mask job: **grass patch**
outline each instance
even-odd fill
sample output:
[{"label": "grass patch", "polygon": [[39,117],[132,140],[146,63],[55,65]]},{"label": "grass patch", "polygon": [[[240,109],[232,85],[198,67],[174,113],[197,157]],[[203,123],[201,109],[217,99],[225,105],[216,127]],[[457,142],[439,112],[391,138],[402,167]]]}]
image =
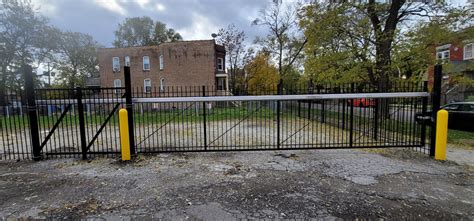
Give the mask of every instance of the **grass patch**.
[{"label": "grass patch", "polygon": [[448,129],[448,144],[452,144],[450,146],[457,148],[470,150],[474,150],[474,132],[462,131],[458,130]]},{"label": "grass patch", "polygon": [[[156,110],[144,112],[142,113],[134,109],[134,122],[137,124],[147,125],[152,124],[161,124],[171,122],[171,123],[204,122],[204,116],[201,109],[188,108],[190,109],[178,109]],[[249,109],[242,107],[218,108],[214,108],[210,110],[206,110],[206,122],[230,120],[240,120],[247,119],[256,120],[254,119],[267,120],[276,119],[276,112],[271,108],[263,106],[262,107]],[[21,130],[29,127],[29,122],[27,116],[12,115],[11,117],[0,116],[0,130]],[[85,114],[84,118],[87,125],[99,125],[106,121],[108,113],[102,113],[100,114]],[[40,128],[51,128],[59,118],[59,113],[51,116],[38,115],[38,123]],[[75,126],[79,125],[79,117],[76,113],[68,112],[62,120],[60,126]],[[118,125],[118,113],[116,112],[110,119],[109,124]],[[288,118],[298,118],[287,113],[282,113],[280,116]]]}]

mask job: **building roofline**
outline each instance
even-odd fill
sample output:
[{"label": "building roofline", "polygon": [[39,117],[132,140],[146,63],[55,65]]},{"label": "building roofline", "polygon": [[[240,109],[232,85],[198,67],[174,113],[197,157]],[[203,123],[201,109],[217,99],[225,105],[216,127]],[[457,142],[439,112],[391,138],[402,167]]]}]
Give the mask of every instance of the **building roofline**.
[{"label": "building roofline", "polygon": [[120,47],[111,47],[97,48],[100,50],[114,50],[132,48],[152,48],[157,47],[160,45],[177,44],[184,43],[201,42],[212,42],[217,45],[214,39],[209,39],[205,40],[188,40],[184,41],[166,42],[156,45],[142,46],[138,46]]}]

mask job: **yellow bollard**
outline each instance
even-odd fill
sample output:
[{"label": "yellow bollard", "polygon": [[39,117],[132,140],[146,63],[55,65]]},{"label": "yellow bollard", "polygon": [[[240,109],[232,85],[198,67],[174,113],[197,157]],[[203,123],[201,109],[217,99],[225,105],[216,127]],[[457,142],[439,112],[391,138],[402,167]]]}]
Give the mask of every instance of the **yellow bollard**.
[{"label": "yellow bollard", "polygon": [[446,149],[447,143],[448,123],[448,111],[444,110],[439,110],[437,113],[436,134],[435,158],[435,160],[446,160]]},{"label": "yellow bollard", "polygon": [[129,130],[128,123],[128,113],[126,109],[122,108],[119,112],[120,135],[120,137],[122,161],[127,161],[131,159],[130,148]]}]

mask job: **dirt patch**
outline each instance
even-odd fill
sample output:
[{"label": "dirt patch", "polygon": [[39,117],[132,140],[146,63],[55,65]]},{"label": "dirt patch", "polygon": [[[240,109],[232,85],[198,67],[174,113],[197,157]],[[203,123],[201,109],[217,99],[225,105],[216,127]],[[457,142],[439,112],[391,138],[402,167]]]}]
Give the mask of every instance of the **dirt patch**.
[{"label": "dirt patch", "polygon": [[454,163],[438,163],[425,156],[408,156],[403,153],[391,156],[352,150],[314,150],[310,151],[284,151],[163,154],[152,156],[141,156],[130,163],[122,163],[114,159],[96,159],[89,161],[70,159],[50,160],[38,162],[0,162],[0,191],[1,205],[0,218],[38,218],[79,219],[94,218],[117,219],[201,219],[205,220],[330,218],[401,219],[473,219],[473,172]]}]

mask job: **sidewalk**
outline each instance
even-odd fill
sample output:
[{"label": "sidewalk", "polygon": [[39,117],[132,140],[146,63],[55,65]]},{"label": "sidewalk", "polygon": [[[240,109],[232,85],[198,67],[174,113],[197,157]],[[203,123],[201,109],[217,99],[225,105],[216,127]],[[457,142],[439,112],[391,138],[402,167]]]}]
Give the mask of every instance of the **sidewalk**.
[{"label": "sidewalk", "polygon": [[474,167],[474,151],[472,150],[461,149],[457,148],[452,145],[448,144],[447,151],[447,159],[448,161],[452,161],[460,165],[467,165],[471,167]]}]

